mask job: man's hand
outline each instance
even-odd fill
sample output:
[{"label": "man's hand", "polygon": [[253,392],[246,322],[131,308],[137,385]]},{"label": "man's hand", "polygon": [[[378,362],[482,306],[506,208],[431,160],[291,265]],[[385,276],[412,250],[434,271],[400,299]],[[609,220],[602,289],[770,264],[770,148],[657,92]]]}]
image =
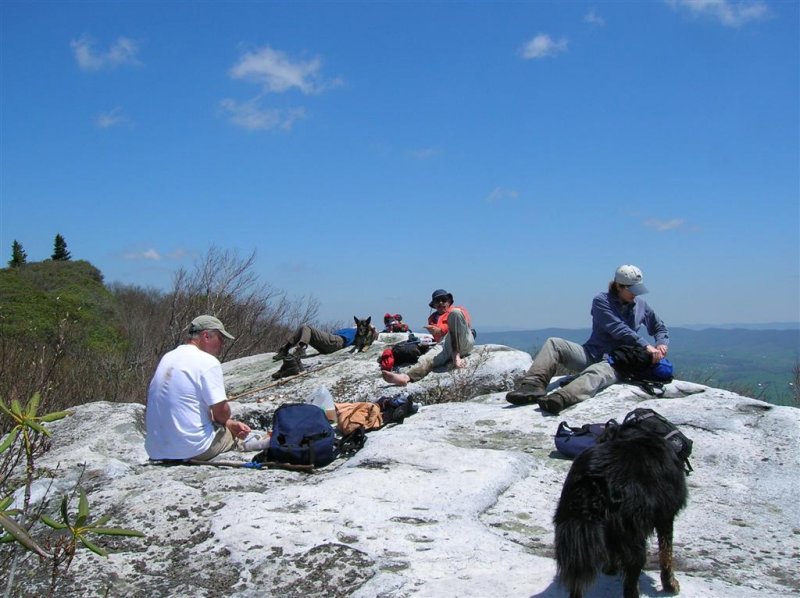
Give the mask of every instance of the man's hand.
[{"label": "man's hand", "polygon": [[229,404],[226,400],[213,405],[211,408],[211,413],[213,421],[226,427],[234,437],[244,439],[251,431],[250,427],[246,424],[230,418],[231,413]]},{"label": "man's hand", "polygon": [[660,359],[662,359],[666,358],[668,351],[668,346],[666,345],[661,344],[656,346],[656,350],[658,350],[659,351],[661,356]]},{"label": "man's hand", "polygon": [[423,327],[433,336],[433,337],[436,342],[440,341],[444,335],[442,329],[436,326],[432,325],[427,325]]},{"label": "man's hand", "polygon": [[232,419],[228,419],[225,424],[226,427],[235,438],[245,439],[251,431],[251,428],[246,424],[242,422]]}]

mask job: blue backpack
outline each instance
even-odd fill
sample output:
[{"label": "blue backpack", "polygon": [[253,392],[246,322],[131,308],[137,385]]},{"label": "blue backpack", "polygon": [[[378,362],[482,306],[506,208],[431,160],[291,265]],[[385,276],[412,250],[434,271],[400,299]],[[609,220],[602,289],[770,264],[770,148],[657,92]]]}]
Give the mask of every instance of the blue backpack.
[{"label": "blue backpack", "polygon": [[322,409],[315,405],[306,403],[287,403],[278,407],[273,415],[272,432],[268,448],[252,458],[254,462],[273,462],[320,467],[330,463],[338,456],[335,447],[335,433]]},{"label": "blue backpack", "polygon": [[566,456],[572,458],[576,457],[585,450],[596,445],[599,438],[603,433],[609,423],[617,424],[613,419],[611,422],[605,424],[601,423],[588,424],[578,427],[570,427],[565,420],[561,422],[556,432],[554,440],[557,451]]}]

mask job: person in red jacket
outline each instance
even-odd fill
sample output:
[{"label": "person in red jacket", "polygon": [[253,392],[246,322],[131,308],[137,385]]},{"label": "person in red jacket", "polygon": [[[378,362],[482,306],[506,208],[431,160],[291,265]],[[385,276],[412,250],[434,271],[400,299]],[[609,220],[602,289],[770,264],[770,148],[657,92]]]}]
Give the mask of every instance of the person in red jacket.
[{"label": "person in red jacket", "polygon": [[432,336],[437,345],[426,354],[405,373],[382,370],[383,379],[391,384],[404,386],[410,382],[415,382],[425,377],[432,369],[443,366],[451,362],[455,368],[463,368],[466,364],[464,359],[474,349],[474,337],[470,315],[464,306],[454,306],[453,295],[442,289],[438,289],[433,292],[429,306],[435,310],[428,318],[428,323],[425,327]]}]

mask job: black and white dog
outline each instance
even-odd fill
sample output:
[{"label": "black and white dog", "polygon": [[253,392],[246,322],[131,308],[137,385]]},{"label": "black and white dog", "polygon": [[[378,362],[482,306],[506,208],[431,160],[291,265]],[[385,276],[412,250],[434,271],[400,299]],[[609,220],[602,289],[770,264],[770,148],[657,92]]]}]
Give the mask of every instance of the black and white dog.
[{"label": "black and white dog", "polygon": [[623,594],[625,598],[639,597],[638,580],[646,561],[648,539],[654,529],[658,536],[661,579],[664,592],[679,593],[679,585],[673,574],[673,522],[679,511],[687,504],[687,487],[682,463],[669,443],[659,435],[629,424],[608,428],[596,445],[580,454],[575,460],[565,481],[555,516],[555,547],[558,575],[572,598],[581,598],[594,581],[599,568],[610,575],[621,570],[623,577]]}]

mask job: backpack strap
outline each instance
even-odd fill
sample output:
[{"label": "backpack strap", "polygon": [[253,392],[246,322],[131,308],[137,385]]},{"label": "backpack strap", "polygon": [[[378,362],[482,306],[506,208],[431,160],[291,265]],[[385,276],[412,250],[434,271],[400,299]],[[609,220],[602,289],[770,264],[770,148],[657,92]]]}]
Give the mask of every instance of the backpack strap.
[{"label": "backpack strap", "polygon": [[348,434],[341,437],[337,442],[338,451],[340,456],[350,456],[354,454],[364,446],[367,439],[366,432],[363,426],[358,426],[357,428]]}]

